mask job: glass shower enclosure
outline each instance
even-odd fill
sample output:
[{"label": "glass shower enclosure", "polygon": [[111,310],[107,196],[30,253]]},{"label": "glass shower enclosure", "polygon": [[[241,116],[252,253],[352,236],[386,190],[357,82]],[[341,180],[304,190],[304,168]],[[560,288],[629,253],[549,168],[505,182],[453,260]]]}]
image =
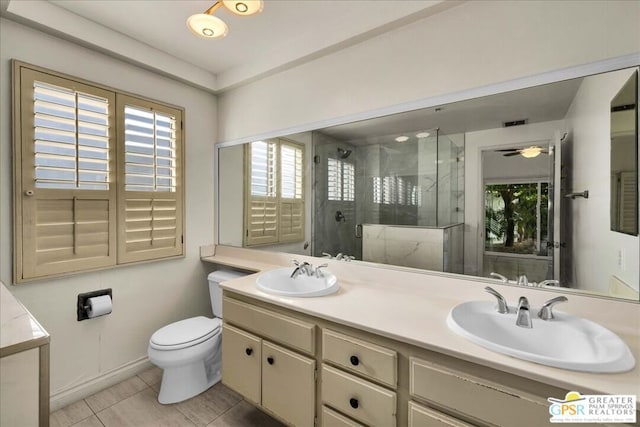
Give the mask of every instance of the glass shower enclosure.
[{"label": "glass shower enclosure", "polygon": [[403,137],[376,138],[373,143],[338,138],[316,131],[313,135],[314,159],[314,215],[312,253],[316,256],[350,256],[359,260],[443,271],[462,272],[462,245],[464,213],[464,134],[446,135],[437,128]]}]

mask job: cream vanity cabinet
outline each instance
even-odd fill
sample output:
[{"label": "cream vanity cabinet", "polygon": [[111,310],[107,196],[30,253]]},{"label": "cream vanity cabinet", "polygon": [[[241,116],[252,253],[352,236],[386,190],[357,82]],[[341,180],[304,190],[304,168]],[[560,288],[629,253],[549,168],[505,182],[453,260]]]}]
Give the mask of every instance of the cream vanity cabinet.
[{"label": "cream vanity cabinet", "polygon": [[248,400],[291,425],[303,427],[313,427],[315,419],[316,360],[303,355],[299,351],[313,355],[315,348],[315,325],[301,321],[233,299],[224,298],[223,303],[224,320],[222,342],[223,383],[241,394]]},{"label": "cream vanity cabinet", "polygon": [[[569,391],[406,343],[271,304],[225,290],[223,340],[223,382],[263,409],[294,426],[348,427],[393,427],[398,426],[421,427],[510,427],[515,425],[530,427],[548,425],[550,419],[548,397],[562,398]],[[319,381],[313,380],[317,366]]]}]

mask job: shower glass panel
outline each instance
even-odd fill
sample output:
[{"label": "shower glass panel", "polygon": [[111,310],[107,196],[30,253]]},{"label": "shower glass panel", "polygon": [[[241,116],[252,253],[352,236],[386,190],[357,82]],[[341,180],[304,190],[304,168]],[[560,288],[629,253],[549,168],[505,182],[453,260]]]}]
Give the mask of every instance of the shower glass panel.
[{"label": "shower glass panel", "polygon": [[[360,141],[342,140],[317,132],[313,133],[314,159],[314,226],[312,252],[315,256],[344,254],[367,260],[367,255],[363,256],[363,232],[374,233],[374,226],[394,226],[388,233],[394,240],[403,232],[403,228],[413,228],[445,230],[462,223],[464,214],[464,134],[447,135],[434,128],[428,132],[407,132],[410,137],[401,143],[396,140],[397,135],[378,138],[374,141]],[[462,235],[461,224],[455,238]],[[439,231],[444,236],[450,232]],[[390,259],[385,259],[389,264],[394,262]]]}]

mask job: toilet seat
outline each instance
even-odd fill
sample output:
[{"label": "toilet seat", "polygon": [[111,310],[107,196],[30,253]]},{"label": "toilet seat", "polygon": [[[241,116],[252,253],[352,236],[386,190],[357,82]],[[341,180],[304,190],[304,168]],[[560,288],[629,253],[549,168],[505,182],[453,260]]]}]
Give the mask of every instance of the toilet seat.
[{"label": "toilet seat", "polygon": [[197,345],[215,336],[219,332],[221,325],[221,319],[217,318],[212,319],[202,316],[182,320],[168,325],[160,329],[153,334],[149,343],[150,347],[154,349],[167,351],[172,350],[177,350]]}]

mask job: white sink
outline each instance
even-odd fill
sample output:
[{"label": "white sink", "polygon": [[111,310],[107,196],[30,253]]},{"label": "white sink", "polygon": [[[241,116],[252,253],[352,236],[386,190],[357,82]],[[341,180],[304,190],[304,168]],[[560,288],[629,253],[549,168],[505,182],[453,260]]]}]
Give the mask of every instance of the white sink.
[{"label": "white sink", "polygon": [[337,292],[339,286],[335,275],[323,269],[323,277],[308,276],[304,274],[300,274],[294,278],[290,277],[294,269],[292,268],[280,268],[263,273],[257,279],[256,284],[259,289],[267,293],[278,295],[296,297],[315,297],[328,295]]},{"label": "white sink", "polygon": [[533,327],[529,329],[516,326],[516,308],[510,306],[508,314],[500,314],[495,309],[496,301],[472,301],[455,306],[449,314],[447,321],[449,328],[458,334],[477,344],[494,351],[541,364],[570,370],[605,373],[628,371],[634,367],[635,360],[625,342],[612,332],[596,323],[554,310],[555,319],[545,321],[536,317],[537,309],[531,308]]}]

